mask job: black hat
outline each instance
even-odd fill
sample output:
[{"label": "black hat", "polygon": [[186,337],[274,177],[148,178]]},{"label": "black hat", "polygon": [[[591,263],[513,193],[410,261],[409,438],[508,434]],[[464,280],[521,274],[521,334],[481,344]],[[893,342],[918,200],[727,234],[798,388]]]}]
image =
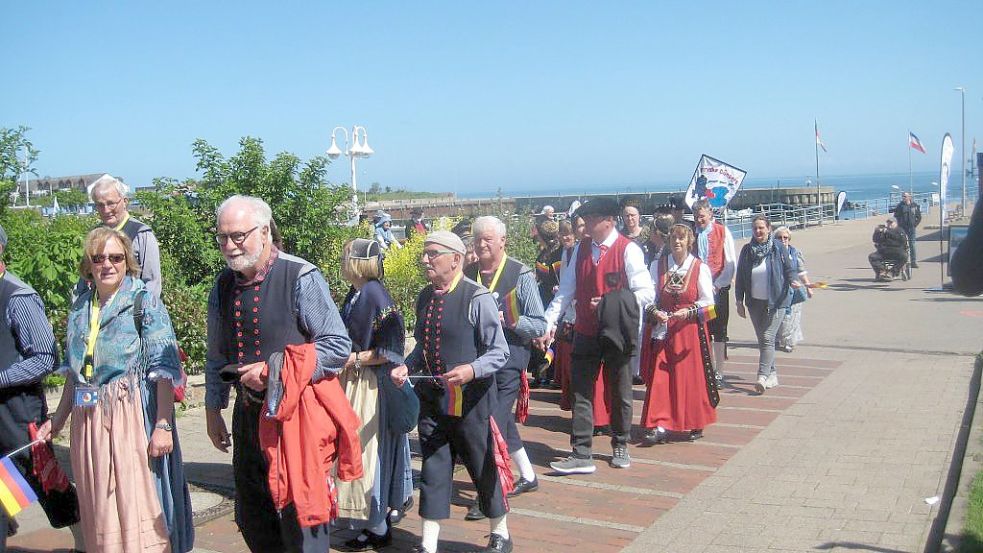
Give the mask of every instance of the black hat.
[{"label": "black hat", "polygon": [[605,217],[617,217],[620,213],[621,209],[618,203],[614,199],[606,197],[600,197],[592,199],[580,207],[576,212],[576,216],[583,217],[591,215]]},{"label": "black hat", "polygon": [[671,197],[666,204],[673,210],[686,210],[688,206],[683,198]]}]

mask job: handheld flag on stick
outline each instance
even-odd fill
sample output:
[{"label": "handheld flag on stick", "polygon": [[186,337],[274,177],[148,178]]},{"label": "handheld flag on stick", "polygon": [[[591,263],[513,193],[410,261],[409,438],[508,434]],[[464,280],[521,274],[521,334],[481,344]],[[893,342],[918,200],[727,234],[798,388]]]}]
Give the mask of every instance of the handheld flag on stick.
[{"label": "handheld flag on stick", "polygon": [[9,517],[13,517],[26,507],[38,499],[35,493],[13,463],[9,455],[0,459],[0,502]]},{"label": "handheld flag on stick", "polygon": [[696,309],[696,314],[697,318],[700,323],[706,323],[716,318],[717,314],[715,305],[712,305],[704,307],[700,307]]},{"label": "handheld flag on stick", "polygon": [[521,314],[516,289],[512,289],[502,300],[502,309],[504,321],[509,328],[514,328],[517,324]]}]

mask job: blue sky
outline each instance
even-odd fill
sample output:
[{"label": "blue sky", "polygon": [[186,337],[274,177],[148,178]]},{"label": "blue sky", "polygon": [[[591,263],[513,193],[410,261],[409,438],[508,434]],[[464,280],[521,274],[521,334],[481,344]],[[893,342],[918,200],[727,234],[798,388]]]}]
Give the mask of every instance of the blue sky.
[{"label": "blue sky", "polygon": [[[914,154],[914,170],[936,170],[942,134],[949,131],[960,149],[960,102],[955,86],[966,86],[967,142],[976,134],[983,144],[983,12],[977,2],[616,2],[279,2],[52,2],[43,0],[0,4],[5,83],[0,90],[0,126],[26,125],[41,154],[37,171],[50,176],[108,171],[140,186],[159,176],[194,177],[191,141],[202,137],[231,155],[242,135],[262,137],[270,154],[286,150],[305,158],[325,151],[334,125],[364,124],[376,155],[359,163],[359,181],[420,190],[520,192],[526,188],[586,189],[619,185],[638,187],[687,182],[702,152],[749,170],[749,177],[804,177],[815,172],[813,121],[816,117],[830,153],[820,155],[823,174],[907,172],[906,132],[909,127],[923,140],[929,155]],[[348,166],[343,158],[329,168],[330,181],[348,182]]]}]

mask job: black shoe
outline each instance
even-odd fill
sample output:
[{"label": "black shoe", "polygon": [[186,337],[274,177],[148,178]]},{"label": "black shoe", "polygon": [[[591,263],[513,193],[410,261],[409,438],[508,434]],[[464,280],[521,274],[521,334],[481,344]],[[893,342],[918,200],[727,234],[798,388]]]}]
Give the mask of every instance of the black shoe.
[{"label": "black shoe", "polygon": [[702,438],[703,436],[703,429],[696,429],[690,431],[688,439],[692,442]]},{"label": "black shoe", "polygon": [[511,539],[507,539],[497,534],[492,533],[489,539],[488,546],[482,549],[475,550],[471,553],[511,553],[513,550],[513,543]]},{"label": "black shoe", "polygon": [[537,379],[530,379],[529,382],[529,386],[530,390],[537,389],[541,388],[543,385],[542,386],[542,381],[540,379],[536,378]]},{"label": "black shoe", "polygon": [[657,428],[656,429],[652,429],[645,433],[643,437],[643,441],[648,444],[666,444],[669,440],[667,430]]},{"label": "black shoe", "polygon": [[645,381],[640,377],[642,376],[634,376],[632,382],[634,386],[644,385]]},{"label": "black shoe", "polygon": [[475,521],[482,520],[486,518],[485,514],[481,512],[480,508],[477,502],[474,502],[470,507],[465,517],[465,520],[470,521]]},{"label": "black shoe", "polygon": [[[368,530],[363,530],[359,536],[344,543],[344,546],[347,551],[357,552],[364,551],[375,550],[389,546],[392,542],[392,538],[391,529],[387,529],[386,534],[380,536],[373,533]],[[364,537],[366,539],[359,539]]]},{"label": "black shoe", "polygon": [[403,505],[396,515],[392,514],[392,511],[388,516],[390,526],[398,524],[406,515],[407,512],[412,508],[414,504],[414,500],[413,496],[410,496]]},{"label": "black shoe", "polygon": [[595,426],[594,428],[593,435],[596,436],[608,435],[610,432],[610,425],[604,425],[602,426]]},{"label": "black shoe", "polygon": [[410,551],[412,552],[410,553],[435,553],[428,550],[421,544],[417,544],[417,545],[413,547]]},{"label": "black shoe", "polygon": [[530,482],[524,478],[520,477],[520,479],[515,483],[513,491],[506,496],[509,497],[514,497],[524,493],[537,491],[539,487],[538,480],[537,478]]}]

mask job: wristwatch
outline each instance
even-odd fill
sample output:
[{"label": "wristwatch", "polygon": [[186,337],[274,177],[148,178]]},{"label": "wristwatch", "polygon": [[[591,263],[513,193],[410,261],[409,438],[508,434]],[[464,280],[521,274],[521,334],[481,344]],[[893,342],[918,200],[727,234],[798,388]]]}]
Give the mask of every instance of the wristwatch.
[{"label": "wristwatch", "polygon": [[161,429],[167,432],[171,432],[173,430],[173,426],[170,423],[166,422],[160,422],[155,425],[155,428]]}]

